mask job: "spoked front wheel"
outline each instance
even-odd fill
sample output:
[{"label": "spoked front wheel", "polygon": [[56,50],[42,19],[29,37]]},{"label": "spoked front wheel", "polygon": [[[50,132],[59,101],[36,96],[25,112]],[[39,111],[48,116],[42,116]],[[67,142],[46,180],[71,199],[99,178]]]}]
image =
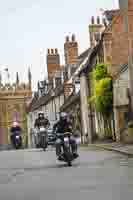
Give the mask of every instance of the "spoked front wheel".
[{"label": "spoked front wheel", "polygon": [[68,150],[68,152],[66,154],[66,158],[68,166],[71,167],[72,165],[72,156],[70,150]]},{"label": "spoked front wheel", "polygon": [[45,152],[47,148],[47,144],[45,142],[43,145],[43,149]]},{"label": "spoked front wheel", "polygon": [[70,161],[68,161],[68,166],[71,167],[72,166],[72,162]]},{"label": "spoked front wheel", "polygon": [[43,150],[46,151],[47,147],[43,147]]}]

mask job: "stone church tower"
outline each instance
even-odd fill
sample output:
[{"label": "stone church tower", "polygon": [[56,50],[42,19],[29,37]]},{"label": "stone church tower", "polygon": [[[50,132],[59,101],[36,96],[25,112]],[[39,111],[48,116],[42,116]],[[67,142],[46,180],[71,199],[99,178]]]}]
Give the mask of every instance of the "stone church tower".
[{"label": "stone church tower", "polygon": [[27,131],[27,122],[26,111],[28,102],[30,101],[32,97],[31,80],[31,73],[29,69],[28,74],[28,83],[20,83],[18,72],[16,75],[16,83],[12,84],[7,84],[3,85],[1,79],[0,88],[0,148],[2,148],[6,149],[10,143],[10,128],[13,122],[14,121],[18,121],[20,124],[22,128],[23,132],[22,131],[23,140],[23,144],[26,148],[27,140],[27,136],[28,138]]}]

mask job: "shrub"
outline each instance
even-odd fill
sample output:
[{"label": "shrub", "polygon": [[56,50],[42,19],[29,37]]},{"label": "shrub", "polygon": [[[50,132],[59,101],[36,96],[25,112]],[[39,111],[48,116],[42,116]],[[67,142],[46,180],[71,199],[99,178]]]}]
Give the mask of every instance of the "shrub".
[{"label": "shrub", "polygon": [[133,121],[130,121],[128,124],[128,128],[133,128]]}]

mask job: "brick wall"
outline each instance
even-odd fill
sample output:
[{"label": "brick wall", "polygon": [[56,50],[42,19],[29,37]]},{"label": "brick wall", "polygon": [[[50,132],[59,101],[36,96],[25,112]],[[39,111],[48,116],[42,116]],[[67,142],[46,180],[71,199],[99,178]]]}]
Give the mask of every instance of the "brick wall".
[{"label": "brick wall", "polygon": [[132,32],[133,32],[133,8],[132,6],[132,10],[128,11],[128,15],[129,27],[129,31]]},{"label": "brick wall", "polygon": [[133,0],[128,0],[128,8],[129,10],[133,10]]},{"label": "brick wall", "polygon": [[122,65],[128,62],[128,53],[129,55],[128,46],[128,33],[115,33],[117,34],[113,37],[112,42],[112,68],[111,72],[114,77],[120,70]]},{"label": "brick wall", "polygon": [[[125,13],[121,11],[115,16],[114,17],[112,21],[112,27],[105,32],[105,38],[107,33],[111,33],[112,34],[112,38],[104,39],[106,42],[106,47],[104,44],[104,49],[105,55],[107,55],[105,59],[104,58],[105,62],[108,60],[107,57],[110,53],[111,66],[111,73],[114,77],[120,70],[121,66],[122,65],[128,62],[129,52],[129,42],[128,44],[129,36],[132,40],[133,38],[133,0],[128,0],[128,6],[129,4],[128,10],[129,11]],[[123,3],[122,7],[124,5]],[[120,2],[122,2],[121,0]],[[110,48],[110,52],[109,51]]]}]

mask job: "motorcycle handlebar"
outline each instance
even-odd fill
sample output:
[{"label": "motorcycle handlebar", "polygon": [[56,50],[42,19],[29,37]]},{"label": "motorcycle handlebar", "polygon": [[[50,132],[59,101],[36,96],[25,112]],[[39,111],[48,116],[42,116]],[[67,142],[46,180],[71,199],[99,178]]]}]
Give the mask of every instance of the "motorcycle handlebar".
[{"label": "motorcycle handlebar", "polygon": [[68,132],[64,132],[66,133],[56,133],[57,136],[63,136],[68,135],[72,135],[72,133]]}]

